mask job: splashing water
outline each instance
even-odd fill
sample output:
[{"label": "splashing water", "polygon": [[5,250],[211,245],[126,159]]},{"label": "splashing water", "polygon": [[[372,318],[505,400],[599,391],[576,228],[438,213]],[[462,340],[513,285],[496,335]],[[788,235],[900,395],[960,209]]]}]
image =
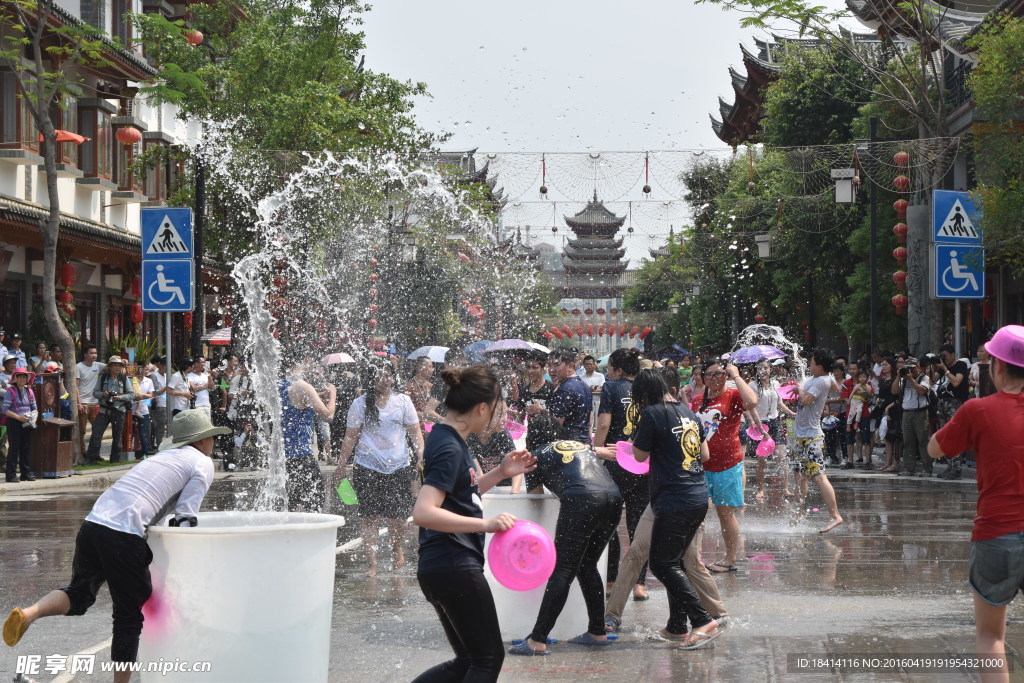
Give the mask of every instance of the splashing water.
[{"label": "splashing water", "polygon": [[756,324],[744,328],[738,336],[733,348],[737,349],[743,347],[755,345],[771,345],[786,353],[792,358],[795,365],[791,371],[798,383],[802,383],[806,375],[806,362],[800,355],[802,347],[798,343],[787,338],[780,327],[763,324]]}]

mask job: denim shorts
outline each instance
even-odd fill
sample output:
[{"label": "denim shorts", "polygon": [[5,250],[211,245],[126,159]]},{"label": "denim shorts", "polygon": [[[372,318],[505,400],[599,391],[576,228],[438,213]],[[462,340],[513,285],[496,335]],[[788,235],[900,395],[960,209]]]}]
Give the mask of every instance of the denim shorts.
[{"label": "denim shorts", "polygon": [[997,607],[1009,604],[1020,590],[1024,589],[1024,532],[1015,532],[995,538],[972,542],[969,555],[969,585],[980,598],[989,604]]},{"label": "denim shorts", "polygon": [[710,499],[716,506],[737,507],[744,507],[744,467],[743,462],[723,471],[713,472],[705,470],[705,477]]}]

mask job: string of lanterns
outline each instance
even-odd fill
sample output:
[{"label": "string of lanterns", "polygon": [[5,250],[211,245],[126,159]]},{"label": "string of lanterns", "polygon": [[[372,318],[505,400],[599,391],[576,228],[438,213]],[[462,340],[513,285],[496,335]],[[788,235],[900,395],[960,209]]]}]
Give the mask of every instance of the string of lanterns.
[{"label": "string of lanterns", "polygon": [[908,152],[902,150],[894,153],[893,160],[900,172],[893,178],[893,184],[900,196],[893,205],[897,220],[893,230],[899,244],[893,251],[893,256],[897,263],[897,270],[891,275],[898,291],[891,299],[897,315],[904,315],[910,299],[905,294],[908,274],[905,267],[908,256],[908,252],[905,245],[907,241],[908,227],[906,223],[906,214],[910,202],[903,196],[910,190],[910,180],[905,171],[910,161],[910,156]]},{"label": "string of lanterns", "polygon": [[[614,336],[645,339],[654,329],[650,326],[641,327],[637,325],[631,327],[627,324],[584,322],[580,321],[574,327],[567,324],[560,325],[553,325],[546,329],[541,331],[541,335],[548,341],[554,338],[560,339],[571,338],[575,336],[579,338],[590,337]],[[576,309],[569,310],[564,308],[560,310],[563,315],[584,316],[604,316],[607,312],[603,308],[593,309],[588,308],[584,310]],[[612,307],[607,313],[613,316],[619,315],[620,310]]]}]

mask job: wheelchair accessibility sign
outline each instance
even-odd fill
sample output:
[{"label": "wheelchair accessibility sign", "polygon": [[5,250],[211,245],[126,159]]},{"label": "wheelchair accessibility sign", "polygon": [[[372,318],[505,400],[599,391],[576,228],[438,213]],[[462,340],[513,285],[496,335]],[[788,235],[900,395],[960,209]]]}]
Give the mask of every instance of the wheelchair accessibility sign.
[{"label": "wheelchair accessibility sign", "polygon": [[934,297],[938,299],[985,299],[985,267],[984,262],[985,250],[980,247],[961,244],[935,244],[934,249]]},{"label": "wheelchair accessibility sign", "polygon": [[193,260],[144,260],[142,266],[142,307],[145,312],[186,312],[194,310],[193,294],[194,290],[193,277]]}]

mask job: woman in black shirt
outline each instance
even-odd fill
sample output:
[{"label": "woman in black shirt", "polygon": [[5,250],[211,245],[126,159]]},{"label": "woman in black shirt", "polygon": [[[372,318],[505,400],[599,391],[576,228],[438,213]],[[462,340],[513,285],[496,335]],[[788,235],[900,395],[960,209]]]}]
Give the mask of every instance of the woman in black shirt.
[{"label": "woman in black shirt", "polygon": [[517,402],[515,406],[517,410],[530,416],[542,414],[547,410],[547,403],[551,398],[554,388],[552,383],[544,378],[544,360],[532,355],[527,358],[524,364],[526,380],[520,384]]},{"label": "woman in black shirt", "polygon": [[422,592],[435,609],[456,657],[433,667],[414,679],[421,682],[467,680],[496,682],[505,656],[494,601],[483,573],[484,555],[484,534],[508,530],[514,525],[515,518],[506,512],[487,520],[483,519],[480,496],[500,480],[530,471],[535,461],[526,450],[509,452],[500,466],[480,477],[466,444],[468,435],[484,431],[500,411],[500,386],[492,371],[481,365],[463,369],[445,370],[441,376],[448,390],[445,400],[446,415],[430,432],[424,451],[424,478],[413,512],[413,520],[420,528],[418,578]]}]

